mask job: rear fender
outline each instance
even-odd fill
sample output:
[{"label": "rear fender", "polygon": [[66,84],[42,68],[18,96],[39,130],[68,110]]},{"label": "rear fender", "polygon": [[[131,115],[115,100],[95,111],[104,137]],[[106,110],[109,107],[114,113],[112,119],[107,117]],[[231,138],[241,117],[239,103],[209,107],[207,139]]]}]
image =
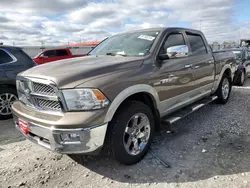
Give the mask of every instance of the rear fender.
[{"label": "rear fender", "polygon": [[219,75],[216,76],[215,79],[212,90],[214,92],[218,89],[219,85],[224,74],[227,69],[229,69],[230,75],[229,75],[231,79],[231,83],[233,80],[233,76],[232,69],[230,64],[225,64],[227,65],[224,65]]}]

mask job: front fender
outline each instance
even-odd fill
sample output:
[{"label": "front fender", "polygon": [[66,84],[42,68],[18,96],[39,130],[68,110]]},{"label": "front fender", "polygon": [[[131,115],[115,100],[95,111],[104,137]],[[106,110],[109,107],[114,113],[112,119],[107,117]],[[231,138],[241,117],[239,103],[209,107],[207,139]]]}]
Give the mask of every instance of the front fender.
[{"label": "front fender", "polygon": [[157,92],[152,86],[145,84],[138,84],[129,87],[120,92],[115,98],[112,102],[108,109],[107,114],[106,114],[104,122],[108,122],[111,121],[115,113],[119,107],[122,103],[124,101],[130,96],[137,93],[144,92],[150,94],[153,98],[156,104],[157,109],[159,109],[159,97]]}]

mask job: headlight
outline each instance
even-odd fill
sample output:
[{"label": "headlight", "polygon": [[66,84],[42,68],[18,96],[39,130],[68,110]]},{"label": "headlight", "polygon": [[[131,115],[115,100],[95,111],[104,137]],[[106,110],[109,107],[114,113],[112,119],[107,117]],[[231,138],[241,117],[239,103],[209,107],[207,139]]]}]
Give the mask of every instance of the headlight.
[{"label": "headlight", "polygon": [[31,105],[30,92],[31,94],[31,82],[26,82],[19,80],[16,81],[17,92],[19,100],[23,102],[28,105]]},{"label": "headlight", "polygon": [[85,110],[89,110],[100,109],[105,107],[108,106],[109,102],[109,100],[97,89],[71,89],[67,90],[63,90],[62,93],[63,93],[66,104],[69,111]]}]

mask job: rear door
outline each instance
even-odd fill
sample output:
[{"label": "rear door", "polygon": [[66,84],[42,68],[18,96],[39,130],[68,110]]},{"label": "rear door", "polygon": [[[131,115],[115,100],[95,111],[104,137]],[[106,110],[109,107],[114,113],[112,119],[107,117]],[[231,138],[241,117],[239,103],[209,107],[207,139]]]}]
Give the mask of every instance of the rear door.
[{"label": "rear door", "polygon": [[207,45],[206,46],[205,40],[202,35],[198,32],[197,33],[187,31],[189,32],[185,32],[188,43],[191,50],[190,57],[191,64],[194,71],[194,88],[196,92],[196,95],[205,95],[209,93],[211,93],[212,86],[214,81],[215,68],[214,59],[211,51]]},{"label": "rear door", "polygon": [[192,90],[194,89],[193,80],[193,69],[191,68],[190,61],[188,54],[189,50],[182,31],[180,30],[175,30],[170,33],[166,34],[164,41],[160,48],[158,53],[158,57],[161,55],[168,55],[168,59],[163,60],[159,60],[160,66],[154,69],[151,79],[152,84],[158,93],[160,100],[160,106],[161,104],[160,111],[161,115],[164,115],[172,111],[177,108],[182,104],[186,103],[190,98],[192,94]]},{"label": "rear door", "polygon": [[72,54],[68,54],[68,51],[64,49],[59,49],[61,50],[56,50],[56,56],[57,60],[65,59],[73,57],[70,55]]},{"label": "rear door", "polygon": [[16,75],[21,71],[18,71],[22,69],[22,65],[18,64],[17,62],[17,58],[7,49],[0,48],[0,83],[7,83],[7,82],[15,84]]}]

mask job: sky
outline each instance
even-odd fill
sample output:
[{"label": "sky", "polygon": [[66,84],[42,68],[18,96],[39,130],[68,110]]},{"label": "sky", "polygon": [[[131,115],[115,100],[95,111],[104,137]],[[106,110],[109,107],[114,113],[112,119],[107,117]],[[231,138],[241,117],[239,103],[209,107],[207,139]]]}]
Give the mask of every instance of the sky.
[{"label": "sky", "polygon": [[25,45],[32,46],[40,46],[42,42],[45,45],[57,45],[87,41],[98,41],[117,33],[144,28],[159,27],[168,27],[172,26],[192,28],[201,30],[205,35],[210,43],[214,42],[233,41],[238,42],[240,38],[250,38],[250,5],[249,0],[147,0],[54,0],[0,0],[0,42],[9,45],[13,45],[21,46]]}]

